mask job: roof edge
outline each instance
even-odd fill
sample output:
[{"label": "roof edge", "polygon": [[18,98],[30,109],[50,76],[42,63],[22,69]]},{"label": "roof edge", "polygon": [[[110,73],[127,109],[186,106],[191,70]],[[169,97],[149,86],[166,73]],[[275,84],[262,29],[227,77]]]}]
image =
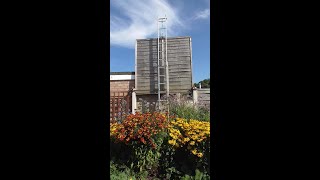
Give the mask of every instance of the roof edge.
[{"label": "roof edge", "polygon": [[135,72],[110,72],[110,75],[135,75]]}]

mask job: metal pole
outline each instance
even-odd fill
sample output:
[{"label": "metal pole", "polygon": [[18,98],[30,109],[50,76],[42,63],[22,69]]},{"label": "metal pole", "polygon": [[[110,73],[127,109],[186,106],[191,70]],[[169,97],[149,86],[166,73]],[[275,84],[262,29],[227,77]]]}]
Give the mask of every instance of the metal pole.
[{"label": "metal pole", "polygon": [[157,55],[158,57],[157,61],[158,59],[158,97],[159,109],[160,107],[160,75],[159,60],[159,17],[157,22],[158,36],[158,50]]},{"label": "metal pole", "polygon": [[167,99],[167,106],[168,116],[169,114],[169,68],[168,64],[167,49],[167,19],[165,15],[166,21],[165,27],[166,29],[166,33],[165,46],[166,56],[165,54],[166,58],[166,81],[167,89],[166,93]]},{"label": "metal pole", "polygon": [[160,48],[159,43],[159,38],[160,34],[159,33],[160,33],[159,24],[159,16],[157,22],[158,32],[158,50],[157,54],[158,56],[158,60],[157,58],[158,62],[157,61],[158,65],[158,107],[160,112],[161,108],[161,98],[160,91],[161,93],[160,89],[161,85],[160,84],[161,80],[160,82],[160,69],[159,64],[160,66],[159,60],[160,56],[159,58],[160,54],[159,53]]}]

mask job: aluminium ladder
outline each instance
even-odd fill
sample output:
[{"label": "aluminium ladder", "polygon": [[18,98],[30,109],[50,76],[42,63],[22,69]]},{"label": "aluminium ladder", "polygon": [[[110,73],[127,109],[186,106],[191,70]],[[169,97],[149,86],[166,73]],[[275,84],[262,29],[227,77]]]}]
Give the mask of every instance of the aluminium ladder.
[{"label": "aluminium ladder", "polygon": [[[158,98],[159,110],[163,109],[167,109],[168,112],[169,110],[169,106],[168,102],[169,94],[169,71],[168,67],[167,50],[167,26],[166,21],[167,23],[167,18],[165,17],[163,18],[158,18],[158,68],[157,72],[158,76]],[[161,94],[165,94],[165,98],[161,100]],[[162,102],[166,103],[164,108],[161,106],[163,106]]]}]

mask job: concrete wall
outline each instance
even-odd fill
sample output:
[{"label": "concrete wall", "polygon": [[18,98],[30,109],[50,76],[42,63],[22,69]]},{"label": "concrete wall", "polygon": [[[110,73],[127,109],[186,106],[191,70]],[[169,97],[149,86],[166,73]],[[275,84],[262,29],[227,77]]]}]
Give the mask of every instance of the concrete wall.
[{"label": "concrete wall", "polygon": [[210,88],[204,88],[202,89],[197,89],[193,91],[193,93],[194,103],[198,105],[199,106],[210,108]]},{"label": "concrete wall", "polygon": [[137,106],[136,112],[147,112],[145,111],[153,112],[157,109],[156,108],[158,97],[157,95],[137,95],[136,98],[136,108]]}]

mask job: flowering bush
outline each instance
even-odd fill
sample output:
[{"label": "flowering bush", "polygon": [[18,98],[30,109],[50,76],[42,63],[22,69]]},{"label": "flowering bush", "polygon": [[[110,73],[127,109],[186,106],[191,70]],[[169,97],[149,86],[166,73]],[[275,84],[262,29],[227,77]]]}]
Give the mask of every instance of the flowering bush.
[{"label": "flowering bush", "polygon": [[210,141],[206,141],[210,139],[210,123],[208,122],[204,122],[196,120],[191,120],[188,122],[185,120],[180,118],[176,118],[176,120],[171,122],[169,126],[169,134],[171,138],[168,142],[170,144],[176,147],[176,148],[183,147],[187,146],[187,148],[192,154],[197,156],[202,159],[203,153],[206,149],[205,143],[210,143]]},{"label": "flowering bush", "polygon": [[210,122],[206,122],[195,120],[187,120],[180,118],[175,118],[171,117],[167,119],[167,114],[163,114],[156,112],[152,113],[137,113],[126,116],[121,123],[110,123],[111,155],[111,159],[117,164],[122,164],[136,172],[142,173],[147,172],[149,180],[155,177],[165,179],[179,179],[185,174],[194,175],[195,169],[200,169],[204,174],[208,174],[210,145]]},{"label": "flowering bush", "polygon": [[[205,122],[197,120],[192,120],[188,121],[185,119],[177,118],[169,123],[167,145],[170,147],[165,151],[169,152],[170,156],[169,158],[164,158],[162,163],[166,165],[166,167],[163,172],[169,174],[170,178],[181,178],[181,174],[194,174],[195,170],[199,169],[205,174],[210,176],[210,165],[209,161],[210,157],[210,122]],[[173,169],[176,172],[172,172]]]},{"label": "flowering bush", "polygon": [[[139,113],[129,115],[120,123],[110,123],[110,137],[112,142],[115,148],[117,144],[121,144],[123,149],[129,152],[126,155],[127,160],[126,164],[132,168],[141,171],[147,170],[152,171],[158,167],[158,160],[161,155],[159,151],[163,142],[163,138],[168,134],[164,131],[168,128],[169,121],[167,119],[167,114],[162,114],[156,112],[152,113],[147,113],[143,114]],[[122,148],[120,148],[114,151],[118,151]]]},{"label": "flowering bush", "polygon": [[160,132],[164,131],[168,127],[168,123],[166,119],[166,115],[155,112],[154,114],[148,113],[142,114],[138,113],[129,115],[124,119],[122,123],[110,123],[110,136],[117,141],[125,142],[126,144],[133,143],[142,143],[146,145],[150,145],[152,148],[156,148],[156,145],[153,140],[155,136]]}]

